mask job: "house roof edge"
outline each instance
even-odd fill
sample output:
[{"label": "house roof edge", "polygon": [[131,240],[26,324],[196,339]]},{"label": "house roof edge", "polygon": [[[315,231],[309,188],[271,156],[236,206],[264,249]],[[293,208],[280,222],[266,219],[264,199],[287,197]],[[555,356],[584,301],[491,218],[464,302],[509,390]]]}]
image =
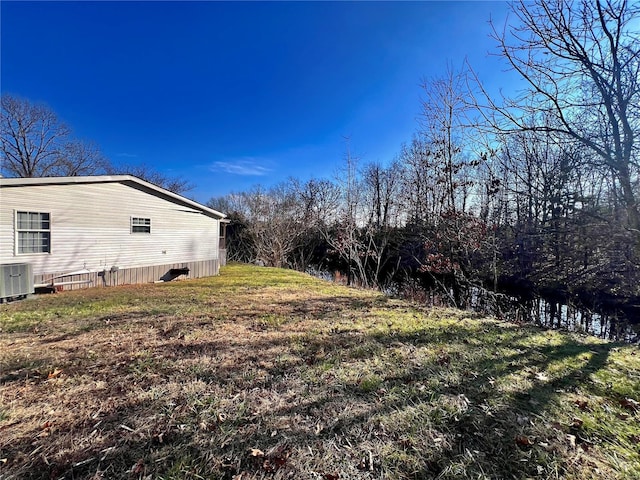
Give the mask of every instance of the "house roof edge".
[{"label": "house roof edge", "polygon": [[10,187],[36,185],[53,185],[99,183],[122,183],[131,182],[169,198],[191,206],[202,211],[222,219],[227,217],[224,213],[217,211],[188,198],[131,175],[99,175],[95,176],[46,177],[28,178],[12,178],[0,177],[0,187],[6,186]]}]

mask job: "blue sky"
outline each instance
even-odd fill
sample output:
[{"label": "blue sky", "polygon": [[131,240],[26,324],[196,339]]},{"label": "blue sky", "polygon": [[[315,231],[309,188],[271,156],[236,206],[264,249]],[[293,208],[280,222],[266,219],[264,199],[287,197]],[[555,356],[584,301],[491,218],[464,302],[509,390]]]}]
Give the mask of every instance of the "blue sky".
[{"label": "blue sky", "polygon": [[315,2],[254,3],[194,2],[1,2],[1,89],[48,105],[83,139],[96,142],[112,162],[145,163],[167,174],[183,176],[197,187],[187,194],[200,202],[259,183],[268,186],[290,177],[333,177],[344,156],[346,136],[350,137],[351,149],[363,161],[389,162],[416,130],[420,111],[421,79],[441,76],[449,64],[458,69],[466,57],[491,91],[510,86],[503,62],[488,53],[495,51],[488,20],[503,24],[509,6],[504,2]]}]

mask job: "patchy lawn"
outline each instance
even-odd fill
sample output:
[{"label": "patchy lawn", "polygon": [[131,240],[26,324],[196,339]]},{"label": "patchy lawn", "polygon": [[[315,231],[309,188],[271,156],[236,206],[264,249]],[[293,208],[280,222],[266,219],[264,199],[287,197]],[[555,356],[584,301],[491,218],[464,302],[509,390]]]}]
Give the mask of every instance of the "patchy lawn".
[{"label": "patchy lawn", "polygon": [[555,478],[640,478],[640,355],[637,347],[477,318],[467,312],[424,308],[370,292],[340,287],[291,271],[235,265],[223,268],[221,276],[202,280],[68,292],[0,306],[0,479],[21,478],[302,479]]}]

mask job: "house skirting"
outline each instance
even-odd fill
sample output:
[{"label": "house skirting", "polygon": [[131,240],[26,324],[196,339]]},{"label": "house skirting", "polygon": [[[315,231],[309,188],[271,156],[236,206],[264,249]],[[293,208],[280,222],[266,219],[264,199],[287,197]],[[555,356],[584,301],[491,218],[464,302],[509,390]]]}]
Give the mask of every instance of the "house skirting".
[{"label": "house skirting", "polygon": [[178,263],[130,268],[107,268],[103,270],[69,275],[65,272],[52,272],[44,274],[34,275],[34,284],[40,287],[44,286],[54,288],[58,290],[73,290],[92,287],[104,287],[120,285],[148,283],[162,281],[170,281],[176,279],[198,278],[219,275],[220,261],[216,259],[203,261]]}]

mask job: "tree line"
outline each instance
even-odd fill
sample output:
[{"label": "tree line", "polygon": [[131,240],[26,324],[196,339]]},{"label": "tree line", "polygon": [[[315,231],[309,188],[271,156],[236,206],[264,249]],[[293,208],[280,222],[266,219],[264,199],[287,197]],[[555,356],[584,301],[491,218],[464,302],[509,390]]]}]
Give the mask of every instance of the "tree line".
[{"label": "tree line", "polygon": [[414,135],[388,164],[363,163],[352,153],[347,140],[341,171],[332,179],[290,180],[270,188],[261,187],[212,199],[208,205],[229,214],[228,249],[229,259],[298,269],[338,272],[350,283],[423,295],[460,307],[484,301],[498,302],[502,295],[515,295],[527,302],[538,296],[599,311],[619,313],[637,321],[640,316],[640,218],[639,214],[640,56],[639,5],[622,0],[586,1],[539,0],[512,4],[511,22],[503,28],[492,26],[500,54],[526,85],[516,98],[494,98],[486,91],[470,66],[423,82],[422,118]]}]

